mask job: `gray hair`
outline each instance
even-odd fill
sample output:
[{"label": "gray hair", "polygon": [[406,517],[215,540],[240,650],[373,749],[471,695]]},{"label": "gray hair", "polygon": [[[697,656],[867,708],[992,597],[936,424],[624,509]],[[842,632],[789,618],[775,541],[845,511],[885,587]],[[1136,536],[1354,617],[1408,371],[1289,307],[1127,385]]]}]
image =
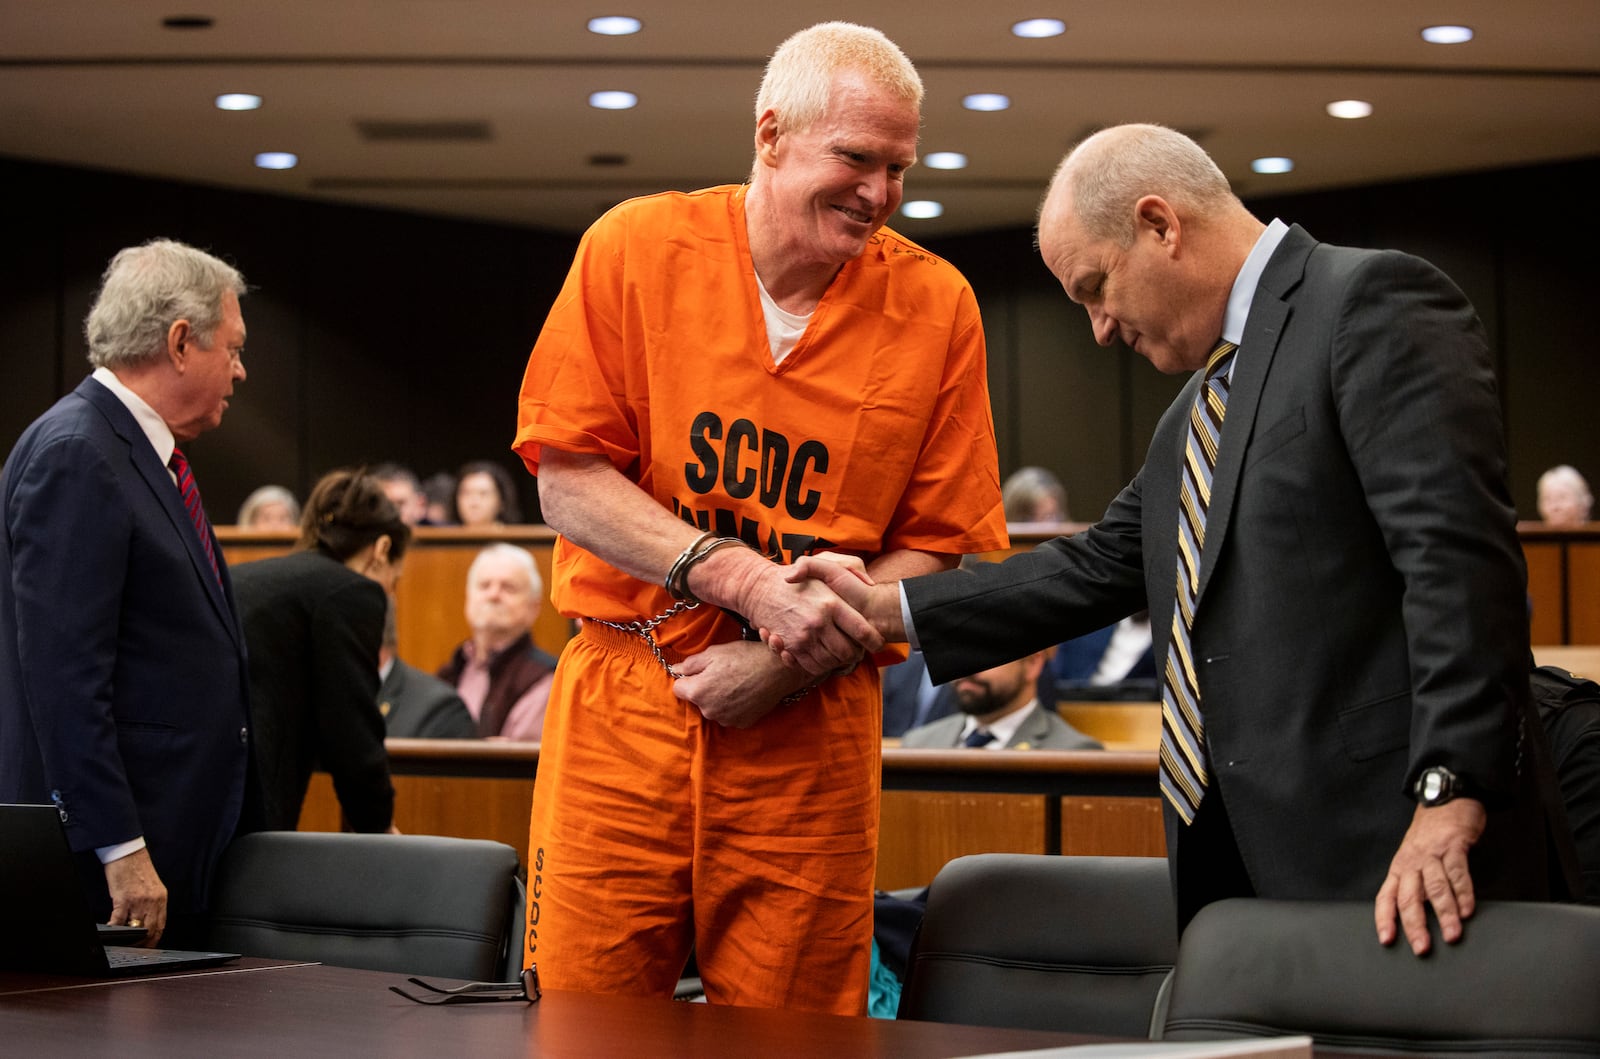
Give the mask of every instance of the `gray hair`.
[{"label": "gray hair", "polygon": [[1054,500],[1061,520],[1069,518],[1065,487],[1054,473],[1043,467],[1028,466],[1019,469],[1006,479],[1002,487],[1002,504],[1007,520],[1013,522],[1035,521],[1040,501],[1047,499]]},{"label": "gray hair", "polygon": [[142,245],[121,250],[112,259],[103,274],[101,288],[83,326],[92,366],[112,368],[159,356],[172,323],[186,319],[200,344],[208,347],[223,318],[222,303],[227,290],[241,297],[247,289],[241,272],[217,258],[183,243],[157,238]]},{"label": "gray hair", "polygon": [[1563,464],[1550,468],[1540,475],[1536,488],[1542,492],[1546,485],[1566,484],[1572,487],[1582,503],[1593,503],[1589,485],[1583,475],[1572,466]]},{"label": "gray hair", "polygon": [[1188,136],[1167,127],[1151,124],[1127,124],[1103,130],[1078,143],[1061,163],[1051,183],[1051,194],[1064,180],[1070,192],[1073,211],[1087,235],[1111,240],[1125,248],[1133,241],[1135,228],[1134,205],[1145,195],[1159,195],[1177,208],[1204,215],[1239,203],[1224,175],[1207,153]]},{"label": "gray hair", "polygon": [[799,31],[783,42],[771,57],[757,95],[755,111],[757,122],[769,109],[777,115],[784,126],[794,131],[804,131],[821,119],[828,109],[835,75],[844,70],[862,71],[875,85],[921,108],[923,85],[917,71],[901,49],[876,29],[835,20]]},{"label": "gray hair", "polygon": [[528,576],[532,592],[536,597],[543,594],[543,582],[534,558],[526,549],[503,542],[499,542],[487,546],[481,550],[470,565],[467,578],[469,586],[475,578],[481,564],[491,558],[502,557],[518,562],[523,568]]},{"label": "gray hair", "polygon": [[296,522],[300,520],[301,506],[293,493],[285,487],[278,485],[263,485],[249,494],[239,509],[235,523],[242,527],[248,527],[259,509],[274,503],[281,503],[287,507],[291,519]]}]

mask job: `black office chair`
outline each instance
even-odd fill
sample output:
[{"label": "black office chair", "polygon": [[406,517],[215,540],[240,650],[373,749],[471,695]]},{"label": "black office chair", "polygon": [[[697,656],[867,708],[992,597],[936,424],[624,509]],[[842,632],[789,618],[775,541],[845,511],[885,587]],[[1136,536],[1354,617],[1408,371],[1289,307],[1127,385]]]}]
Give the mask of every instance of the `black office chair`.
[{"label": "black office chair", "polygon": [[1416,958],[1402,937],[1387,949],[1376,942],[1370,902],[1296,902],[1235,898],[1204,907],[1184,932],[1165,1019],[1165,1039],[1186,1040],[1310,1033],[1322,1047],[1370,1050],[1385,1054],[1600,1055],[1600,909],[1573,905],[1481,901],[1457,945],[1444,945],[1430,916],[1434,940],[1429,956]]},{"label": "black office chair", "polygon": [[1166,860],[1154,858],[987,854],[958,858],[941,869],[931,887],[926,913],[913,945],[898,1014],[900,1018],[1144,1038],[1149,1036],[1158,995],[1177,955],[1176,920]]},{"label": "black office chair", "polygon": [[237,838],[225,853],[213,890],[210,947],[256,956],[316,961],[341,966],[471,980],[512,980],[520,970],[524,896],[516,850],[500,842],[416,835],[262,832]]}]

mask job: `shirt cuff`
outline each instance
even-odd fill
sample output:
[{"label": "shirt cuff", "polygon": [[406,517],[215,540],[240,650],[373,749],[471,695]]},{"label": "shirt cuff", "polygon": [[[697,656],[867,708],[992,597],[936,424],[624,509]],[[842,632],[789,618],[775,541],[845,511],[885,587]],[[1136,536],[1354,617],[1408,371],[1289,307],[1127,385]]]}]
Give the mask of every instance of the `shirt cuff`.
[{"label": "shirt cuff", "polygon": [[900,605],[902,620],[908,644],[914,650],[920,650],[921,646],[915,630],[904,581],[898,583],[899,589]]},{"label": "shirt cuff", "polygon": [[108,846],[98,847],[95,851],[100,863],[104,865],[123,858],[147,847],[144,837],[140,836],[132,840]]}]

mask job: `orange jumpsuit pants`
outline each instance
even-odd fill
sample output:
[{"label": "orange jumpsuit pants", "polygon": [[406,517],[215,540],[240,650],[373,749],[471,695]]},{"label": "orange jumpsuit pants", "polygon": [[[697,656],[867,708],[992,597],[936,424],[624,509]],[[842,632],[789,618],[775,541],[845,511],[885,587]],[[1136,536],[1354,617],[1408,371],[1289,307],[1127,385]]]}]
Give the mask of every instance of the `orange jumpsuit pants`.
[{"label": "orange jumpsuit pants", "polygon": [[546,988],[670,996],[692,944],[707,998],[714,1003],[857,1014],[865,1013],[879,810],[881,703],[873,667],[831,679],[802,700],[780,706],[749,730],[720,727],[672,695],[672,682],[642,638],[590,622],[568,646],[556,671],[543,736],[530,831],[526,960],[535,963]]}]

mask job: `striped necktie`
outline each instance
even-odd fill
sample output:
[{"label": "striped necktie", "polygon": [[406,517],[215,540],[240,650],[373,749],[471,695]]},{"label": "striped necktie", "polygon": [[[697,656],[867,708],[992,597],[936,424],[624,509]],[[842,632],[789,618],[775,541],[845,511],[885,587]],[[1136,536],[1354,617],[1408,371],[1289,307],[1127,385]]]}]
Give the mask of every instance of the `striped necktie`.
[{"label": "striped necktie", "polygon": [[1205,380],[1191,410],[1181,481],[1176,580],[1176,600],[1163,684],[1163,726],[1160,753],[1160,785],[1163,794],[1186,824],[1193,821],[1208,782],[1208,767],[1197,677],[1191,651],[1191,633],[1198,591],[1199,572],[1213,475],[1229,390],[1228,370],[1237,346],[1223,339],[1208,358]]},{"label": "striped necktie", "polygon": [[221,585],[220,573],[215,554],[211,530],[202,505],[200,494],[189,463],[181,451],[175,447],[168,464],[175,476],[183,504],[198,535],[217,581]]}]

